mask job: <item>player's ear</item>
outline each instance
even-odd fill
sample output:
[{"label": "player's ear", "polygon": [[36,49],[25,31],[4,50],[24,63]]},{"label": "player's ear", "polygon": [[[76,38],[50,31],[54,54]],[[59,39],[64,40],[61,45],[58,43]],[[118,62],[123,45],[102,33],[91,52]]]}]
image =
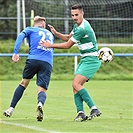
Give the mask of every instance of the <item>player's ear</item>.
[{"label": "player's ear", "polygon": [[41,26],[44,28],[46,28],[46,23],[45,23]]}]

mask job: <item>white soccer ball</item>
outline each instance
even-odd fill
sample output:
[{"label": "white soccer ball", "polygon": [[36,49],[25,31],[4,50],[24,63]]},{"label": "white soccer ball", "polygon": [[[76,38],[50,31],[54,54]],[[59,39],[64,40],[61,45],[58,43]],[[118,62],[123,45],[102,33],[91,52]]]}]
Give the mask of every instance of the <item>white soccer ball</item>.
[{"label": "white soccer ball", "polygon": [[112,50],[111,49],[107,47],[104,47],[102,48],[98,51],[99,56],[98,54],[98,57],[101,62],[111,62],[113,59],[114,54]]}]

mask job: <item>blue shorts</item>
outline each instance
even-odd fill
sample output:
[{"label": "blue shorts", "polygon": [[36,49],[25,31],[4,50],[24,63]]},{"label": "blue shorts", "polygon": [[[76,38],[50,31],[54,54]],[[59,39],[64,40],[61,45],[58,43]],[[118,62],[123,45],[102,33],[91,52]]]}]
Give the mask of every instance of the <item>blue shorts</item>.
[{"label": "blue shorts", "polygon": [[26,62],[26,64],[23,71],[23,79],[32,79],[34,77],[35,73],[37,77],[36,82],[37,85],[42,87],[46,89],[47,91],[50,80],[52,70],[52,66],[48,63],[47,62],[33,59],[27,59]]}]

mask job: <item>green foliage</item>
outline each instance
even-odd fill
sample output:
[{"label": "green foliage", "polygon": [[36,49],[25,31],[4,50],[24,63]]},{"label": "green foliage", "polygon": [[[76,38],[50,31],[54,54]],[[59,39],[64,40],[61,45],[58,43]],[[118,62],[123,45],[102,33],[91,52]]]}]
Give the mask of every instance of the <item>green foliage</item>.
[{"label": "green foliage", "polygon": [[[102,0],[100,2],[97,0],[91,2],[87,0],[85,1],[80,1],[80,4],[83,4],[84,12],[85,12],[84,17],[85,18],[89,21],[93,28],[95,32],[99,42],[106,43],[132,43],[132,20],[130,20],[131,17],[132,19],[132,0],[122,0],[117,2],[116,0],[112,1],[108,1]],[[40,1],[34,0],[25,0],[25,7],[26,25],[30,27],[30,22],[31,10],[34,10],[34,15],[38,15],[43,16],[47,19],[47,23],[54,25],[54,26],[58,31],[62,33],[66,33],[67,31],[65,31],[66,27],[65,28],[65,23],[68,17],[69,28],[68,26],[67,28],[69,33],[70,32],[71,32],[74,23],[72,19],[71,18],[71,14],[70,10],[72,5],[75,3],[79,2],[79,0],[68,0],[68,7],[64,5],[67,5],[64,0],[38,0]],[[2,17],[6,17],[6,19],[1,19],[0,24],[0,31],[1,33],[0,38],[7,39],[12,38],[16,39],[17,23],[17,18],[16,20],[17,12],[17,0],[0,0],[0,16]],[[21,11],[22,9],[22,1],[20,1],[21,5]],[[23,26],[21,26],[20,29],[23,30]],[[129,20],[120,20],[123,19],[127,19],[129,18]],[[11,18],[8,19],[8,17],[13,17],[13,19]],[[105,38],[104,41],[100,41],[104,38]],[[21,24],[23,23],[21,18]],[[126,39],[123,40],[124,36]],[[98,38],[102,38],[101,40]],[[22,17],[22,13],[21,16],[19,17]]]},{"label": "green foliage", "polygon": [[[116,79],[121,79],[132,80],[133,78],[132,76],[133,66],[132,67],[133,62],[132,57],[114,57],[113,61],[109,63],[102,63],[101,67],[98,71],[93,78],[94,79],[99,79],[103,80],[111,79],[109,80]],[[2,80],[21,79],[23,68],[25,64],[26,57],[20,57],[20,61],[18,63],[14,63],[11,59],[11,57],[0,57],[0,65],[1,63],[0,70],[0,79]],[[64,79],[68,80],[73,78],[74,72],[74,57],[54,57],[53,70],[52,75],[52,79],[57,80],[59,79],[64,80]],[[1,41],[0,44],[0,52],[3,53],[11,53],[13,52],[14,44],[14,40],[9,40],[7,41]],[[115,53],[132,53],[132,47],[110,47],[114,52]],[[79,51],[77,47],[76,46],[69,49],[55,49],[55,53],[79,53]],[[20,48],[20,53],[28,53],[28,47],[23,44],[22,44]],[[78,62],[80,59],[80,57],[78,57]],[[101,48],[100,46],[99,49]]]},{"label": "green foliage", "polygon": [[[17,3],[16,5],[17,1],[15,0],[10,0],[12,1],[6,0],[0,0],[0,16],[3,17],[16,17],[17,15]],[[17,26],[15,25],[17,25],[17,21],[14,19],[9,20],[9,19],[5,19],[0,20],[0,32],[7,32],[16,33]],[[9,36],[13,38],[15,38],[16,35],[12,34],[10,35],[6,35],[6,33],[2,35],[3,40],[4,39],[7,39]]]}]

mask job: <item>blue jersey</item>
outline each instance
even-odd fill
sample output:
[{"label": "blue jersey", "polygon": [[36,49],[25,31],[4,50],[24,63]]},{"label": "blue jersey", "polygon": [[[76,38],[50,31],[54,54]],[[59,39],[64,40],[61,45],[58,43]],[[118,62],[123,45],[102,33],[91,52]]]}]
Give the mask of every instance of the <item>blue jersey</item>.
[{"label": "blue jersey", "polygon": [[23,38],[27,38],[29,46],[29,52],[28,59],[34,59],[38,60],[45,61],[52,65],[53,63],[53,57],[54,49],[52,48],[48,48],[44,47],[39,44],[40,40],[46,41],[46,40],[50,41],[51,44],[55,43],[54,42],[54,38],[52,34],[49,30],[43,28],[35,27],[28,27],[24,29],[19,35],[16,40],[14,49],[14,53],[17,54],[18,54],[20,46],[21,45],[23,40],[25,39]]}]

